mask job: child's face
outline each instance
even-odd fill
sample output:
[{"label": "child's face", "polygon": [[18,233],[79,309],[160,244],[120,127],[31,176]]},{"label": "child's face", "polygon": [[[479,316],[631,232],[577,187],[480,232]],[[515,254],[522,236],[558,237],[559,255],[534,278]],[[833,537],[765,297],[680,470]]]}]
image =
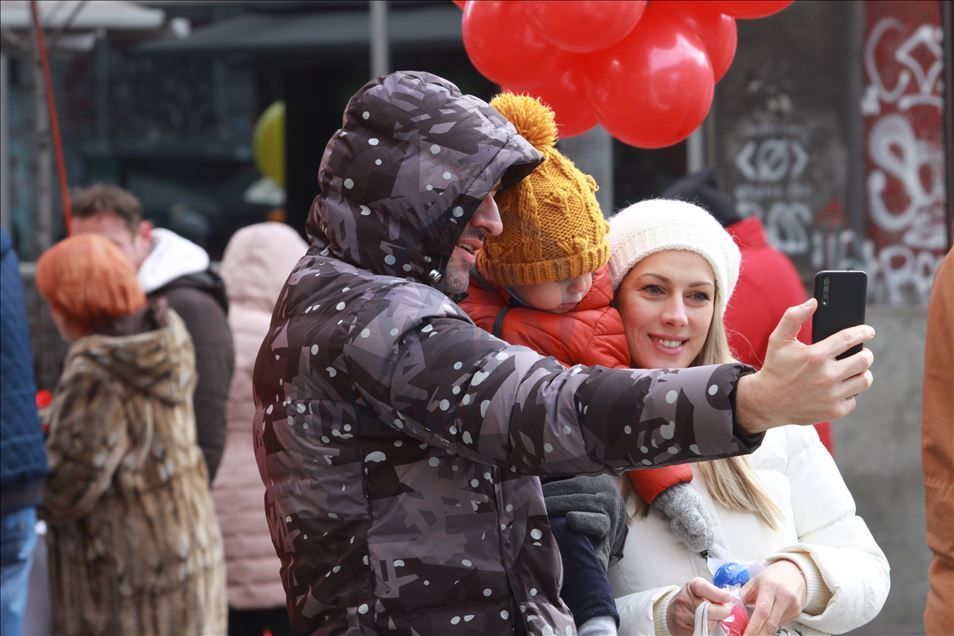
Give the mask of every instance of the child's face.
[{"label": "child's face", "polygon": [[526,305],[537,310],[553,313],[564,313],[571,310],[586,296],[592,285],[592,273],[587,273],[580,276],[568,279],[531,285],[513,286],[508,289]]},{"label": "child's face", "polygon": [[687,368],[700,352],[705,342],[714,313],[715,278],[709,263],[700,255],[690,251],[670,250],[649,255],[639,262],[628,272],[616,293],[617,305],[622,318],[633,365],[639,368]]}]

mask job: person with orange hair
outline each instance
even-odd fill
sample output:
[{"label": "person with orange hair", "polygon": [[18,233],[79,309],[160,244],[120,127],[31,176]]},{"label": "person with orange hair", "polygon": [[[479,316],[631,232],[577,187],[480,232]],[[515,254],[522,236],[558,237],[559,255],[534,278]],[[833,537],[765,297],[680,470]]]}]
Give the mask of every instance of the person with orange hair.
[{"label": "person with orange hair", "polygon": [[46,444],[50,469],[40,513],[49,525],[48,539],[53,632],[59,634],[221,634],[225,632],[225,577],[222,538],[208,486],[207,468],[197,445],[191,396],[195,381],[194,349],[180,318],[161,299],[147,300],[136,279],[136,272],[117,246],[99,235],[83,234],[62,241],[43,254],[37,263],[36,286],[48,304],[61,335],[71,344],[51,407],[50,434]]}]

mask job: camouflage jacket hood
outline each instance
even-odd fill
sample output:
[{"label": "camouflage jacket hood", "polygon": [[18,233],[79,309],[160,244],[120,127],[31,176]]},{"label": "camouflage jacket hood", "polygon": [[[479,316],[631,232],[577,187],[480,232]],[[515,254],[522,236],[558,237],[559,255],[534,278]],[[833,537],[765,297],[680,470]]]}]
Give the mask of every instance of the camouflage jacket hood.
[{"label": "camouflage jacket hood", "polygon": [[[318,177],[322,187],[310,217],[311,247],[295,267],[281,293],[255,365],[253,437],[257,463],[266,489],[265,508],[293,624],[298,632],[309,634],[572,634],[574,622],[559,597],[562,563],[549,527],[538,475],[593,473],[751,451],[758,440],[736,436],[730,400],[743,367],[736,365],[653,372],[563,366],[526,348],[511,346],[479,329],[449,297],[423,282],[451,251],[462,226],[498,179],[517,175],[536,162],[536,153],[481,101],[460,95],[451,84],[424,73],[397,73],[368,84],[350,103],[343,128],[330,142]],[[388,136],[374,118],[399,122]],[[390,162],[390,173],[375,173],[376,158]],[[449,157],[433,170],[429,162],[447,152]],[[437,194],[433,179],[450,173]],[[374,154],[383,144],[391,154]]]},{"label": "camouflage jacket hood", "polygon": [[444,267],[463,229],[485,195],[500,180],[502,189],[523,178],[542,161],[542,156],[518,134],[512,125],[483,101],[460,92],[455,85],[428,73],[405,72],[388,75],[366,84],[350,101],[345,112],[342,127],[327,143],[319,170],[320,193],[312,204],[307,227],[312,244],[328,248],[328,254],[375,273],[413,279],[430,285],[435,281],[432,270],[443,276]]}]

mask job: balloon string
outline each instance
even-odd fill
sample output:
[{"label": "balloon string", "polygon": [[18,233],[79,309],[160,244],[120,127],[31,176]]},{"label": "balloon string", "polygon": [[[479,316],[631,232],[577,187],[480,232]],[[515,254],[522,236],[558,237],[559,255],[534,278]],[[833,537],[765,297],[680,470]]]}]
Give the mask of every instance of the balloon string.
[{"label": "balloon string", "polygon": [[69,198],[66,170],[52,84],[48,57],[43,28],[39,15],[38,0],[31,0],[31,12],[37,40],[37,47],[43,75],[52,140],[55,152],[64,219],[67,236],[71,235],[71,202]]}]

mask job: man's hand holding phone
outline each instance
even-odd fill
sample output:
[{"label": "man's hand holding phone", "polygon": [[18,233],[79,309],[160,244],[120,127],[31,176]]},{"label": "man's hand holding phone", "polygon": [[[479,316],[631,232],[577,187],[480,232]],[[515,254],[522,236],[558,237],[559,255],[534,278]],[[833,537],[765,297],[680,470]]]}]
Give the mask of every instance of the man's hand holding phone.
[{"label": "man's hand holding phone", "polygon": [[750,433],[759,433],[774,427],[790,424],[810,425],[820,421],[837,419],[853,411],[856,405],[855,397],[868,389],[874,380],[870,370],[874,355],[867,349],[843,359],[835,359],[853,347],[862,345],[874,338],[875,330],[867,325],[857,325],[839,331],[812,345],[806,345],[797,339],[798,332],[804,322],[810,319],[818,307],[818,301],[813,297],[803,304],[788,308],[769,339],[765,362],[761,370],[740,379],[737,390],[737,420],[740,426]]}]

